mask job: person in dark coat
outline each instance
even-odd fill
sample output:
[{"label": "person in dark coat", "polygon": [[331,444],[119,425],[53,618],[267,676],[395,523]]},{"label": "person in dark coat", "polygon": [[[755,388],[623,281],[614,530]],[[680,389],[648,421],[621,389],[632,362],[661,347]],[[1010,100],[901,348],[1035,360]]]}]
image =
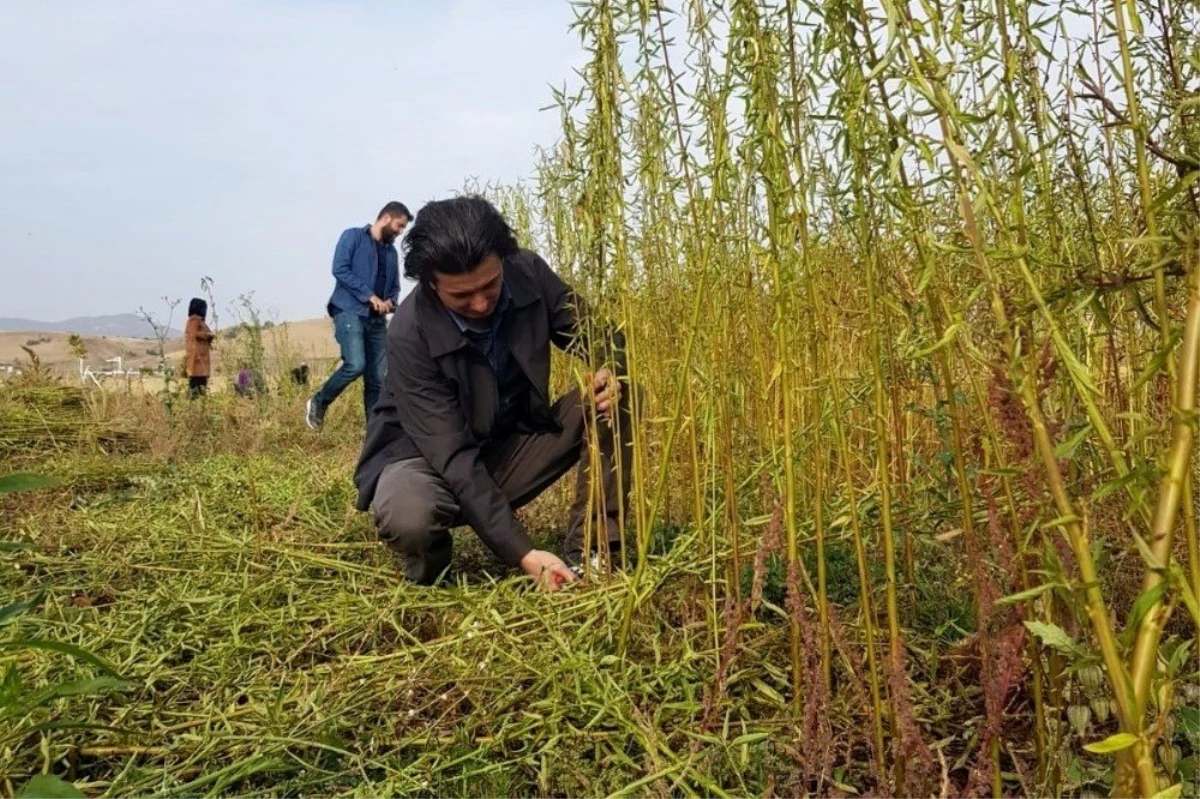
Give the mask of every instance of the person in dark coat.
[{"label": "person in dark coat", "polygon": [[[579,577],[581,563],[593,554],[584,550],[589,508],[595,537],[617,562],[621,557],[622,526],[630,482],[631,392],[621,390],[626,362],[621,334],[591,316],[577,294],[535,253],[520,249],[507,222],[491,204],[479,197],[461,197],[427,204],[418,215],[405,243],[404,274],[419,284],[400,304],[388,330],[386,380],[372,415],[355,475],[359,510],[372,509],[379,536],[404,558],[406,577],[419,584],[432,584],[446,571],[451,559],[451,528],[466,523],[506,563],[517,566],[552,590]],[[561,557],[534,547],[515,510],[540,494],[583,459]],[[549,395],[550,344],[584,360],[594,370],[586,394],[574,389],[553,400]],[[595,430],[598,447],[588,447],[589,430]]]}]

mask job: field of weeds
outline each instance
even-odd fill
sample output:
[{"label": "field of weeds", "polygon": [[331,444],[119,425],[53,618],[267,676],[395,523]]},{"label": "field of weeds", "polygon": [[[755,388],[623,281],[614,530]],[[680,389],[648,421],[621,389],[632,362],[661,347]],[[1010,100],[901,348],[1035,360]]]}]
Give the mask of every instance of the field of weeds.
[{"label": "field of weeds", "polygon": [[[1200,749],[1197,394],[1200,383],[1200,64],[1195,3],[1155,0],[1052,4],[973,0],[955,3],[825,2],[587,0],[576,4],[576,31],[588,58],[575,86],[554,93],[563,128],[529,185],[486,189],[523,237],[625,334],[637,395],[627,545],[641,552],[638,569],[547,595],[497,565],[466,530],[458,535],[453,585],[435,590],[408,586],[351,499],[360,427],[355,398],[341,401],[321,436],[302,427],[302,397],[274,375],[272,394],[253,401],[79,391],[31,375],[0,388],[0,449],[6,472],[35,474],[3,492],[0,791],[97,795],[828,796],[1195,796]],[[540,544],[557,549],[567,499],[556,490],[527,510]],[[558,362],[558,389],[583,382],[586,364]]]},{"label": "field of weeds", "polygon": [[[303,427],[300,395],[287,391],[254,402],[226,395],[199,402],[80,389],[35,376],[0,388],[0,444],[8,470],[53,475],[59,485],[2,495],[5,593],[30,605],[4,608],[2,791],[13,796],[36,774],[58,775],[87,795],[725,795],[870,794],[886,791],[891,775],[880,771],[872,734],[872,699],[848,506],[833,504],[824,556],[829,602],[825,624],[788,598],[780,512],[749,526],[759,545],[745,552],[737,589],[713,576],[714,560],[731,561],[681,522],[659,522],[644,545],[652,554],[639,577],[605,577],[554,595],[540,593],[485,552],[468,530],[456,532],[455,585],[432,590],[403,583],[393,556],[377,542],[367,516],[353,513],[349,476],[357,451],[357,402],[341,402],[320,437]],[[969,786],[989,722],[985,656],[951,511],[940,521],[924,510],[900,506],[901,517],[939,534],[918,539],[914,556],[924,577],[903,591],[905,674],[885,674],[883,690],[901,690],[922,792],[955,795]],[[1058,761],[1064,790],[1078,794],[1106,780],[1106,758],[1082,751],[1081,744],[1118,729],[1098,683],[1069,678]],[[1032,737],[1033,695],[1017,643],[1006,642],[1004,707],[999,717],[1009,791],[1032,789],[1037,759]],[[568,497],[558,490],[525,513],[540,545],[557,549]],[[1196,753],[1195,694],[1186,680],[1171,724],[1183,769]],[[800,708],[791,692],[789,629],[798,615],[804,661]],[[829,635],[831,681],[821,676],[822,629]],[[870,582],[886,579],[882,562],[866,563]],[[1114,567],[1113,591],[1134,591]],[[879,508],[867,501],[858,512],[877,520]],[[806,572],[816,573],[815,552],[805,549]],[[1092,717],[1075,728],[1080,706]]]},{"label": "field of weeds", "polygon": [[[636,589],[628,577],[607,578],[554,595],[539,593],[485,552],[467,530],[456,542],[457,585],[434,590],[406,585],[364,516],[350,512],[358,420],[348,399],[319,438],[302,426],[299,395],[248,401],[223,396],[166,410],[156,397],[85,391],[34,378],[5,385],[0,400],[5,462],[18,470],[54,475],[60,485],[4,495],[6,594],[37,599],[29,610],[6,619],[4,792],[12,796],[30,776],[44,772],[70,780],[87,795],[265,794],[460,795],[752,794],[797,791],[809,760],[796,740],[787,703],[786,618],[780,569],[776,563],[745,576],[763,596],[754,617],[738,621],[739,642],[720,651],[708,621],[708,566],[697,558],[695,536],[678,529],[658,528],[647,570]],[[851,757],[866,742],[856,710],[831,697],[823,727],[830,779],[860,783],[871,770]],[[558,549],[566,496],[549,496],[526,513],[541,545]],[[927,697],[941,733],[955,737],[948,709],[957,684],[947,681]],[[943,652],[962,635],[950,618],[925,630],[929,645]],[[946,601],[968,610],[955,590],[922,599],[931,621]],[[623,648],[616,641],[626,612],[636,618]],[[852,680],[844,689],[861,702],[865,685]],[[970,671],[975,656],[964,648],[960,666]],[[840,552],[843,578],[850,579],[848,552]]]}]

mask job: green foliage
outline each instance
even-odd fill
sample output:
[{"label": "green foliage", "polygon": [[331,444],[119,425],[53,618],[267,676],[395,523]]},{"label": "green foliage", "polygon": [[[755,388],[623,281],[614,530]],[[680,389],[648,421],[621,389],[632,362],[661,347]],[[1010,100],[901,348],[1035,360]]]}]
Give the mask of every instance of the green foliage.
[{"label": "green foliage", "polygon": [[81,799],[85,795],[72,784],[52,775],[41,774],[33,777],[29,780],[17,795],[17,799]]},{"label": "green foliage", "polygon": [[48,488],[58,485],[59,481],[51,477],[41,475],[24,473],[15,473],[17,474],[0,475],[0,494],[30,491]]},{"label": "green foliage", "polygon": [[1085,745],[1085,749],[1090,752],[1097,754],[1114,754],[1126,750],[1138,742],[1138,737],[1128,733],[1116,733],[1101,741]]}]

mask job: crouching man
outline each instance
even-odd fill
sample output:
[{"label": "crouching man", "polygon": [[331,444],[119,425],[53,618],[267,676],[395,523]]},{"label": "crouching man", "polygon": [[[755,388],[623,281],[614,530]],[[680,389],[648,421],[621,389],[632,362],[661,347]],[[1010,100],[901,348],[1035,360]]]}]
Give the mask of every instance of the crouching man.
[{"label": "crouching man", "polygon": [[[624,373],[623,345],[619,333],[590,319],[578,297],[537,254],[519,249],[510,226],[490,203],[476,196],[432,202],[420,210],[404,244],[404,275],[419,284],[398,307],[387,333],[387,370],[382,395],[373,412],[355,476],[359,511],[372,508],[379,536],[403,558],[408,579],[420,584],[433,584],[451,563],[452,527],[468,523],[491,551],[553,590],[579,577],[589,513],[593,520],[593,540],[605,539],[614,567],[621,564],[619,524],[628,494],[631,469],[629,395],[617,378]],[[567,528],[563,557],[534,548],[515,510],[538,496],[583,458]],[[550,343],[586,361],[593,372],[590,396],[574,390],[550,401]]]}]

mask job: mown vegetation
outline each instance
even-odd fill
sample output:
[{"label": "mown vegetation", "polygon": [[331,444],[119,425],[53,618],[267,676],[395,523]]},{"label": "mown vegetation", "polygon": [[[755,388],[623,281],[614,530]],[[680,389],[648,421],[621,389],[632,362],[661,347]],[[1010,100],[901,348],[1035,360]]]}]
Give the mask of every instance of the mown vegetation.
[{"label": "mown vegetation", "polygon": [[[2,579],[16,599],[44,598],[7,621],[0,792],[12,793],[37,772],[68,778],[88,794],[781,795],[1195,795],[1200,754],[1196,413],[1200,365],[1198,12],[1182,0],[1131,0],[1043,5],[1004,0],[946,3],[591,0],[578,4],[576,28],[589,59],[579,88],[557,93],[564,136],[543,154],[535,184],[490,190],[527,240],[626,332],[632,377],[643,389],[632,464],[635,494],[626,540],[647,555],[633,574],[602,577],[556,595],[537,594],[460,535],[456,586],[432,591],[404,585],[364,518],[349,511],[358,422],[346,400],[320,438],[306,434],[287,382],[254,404],[219,396],[191,406],[21,382],[0,393],[0,452],[13,469],[53,474],[62,486],[0,498],[7,538],[23,542]],[[551,547],[565,517],[565,496],[554,493],[530,510],[531,524]],[[103,663],[20,644],[33,640],[78,645]],[[562,361],[559,387],[582,379],[582,365]],[[28,697],[74,679],[76,696]]]}]

